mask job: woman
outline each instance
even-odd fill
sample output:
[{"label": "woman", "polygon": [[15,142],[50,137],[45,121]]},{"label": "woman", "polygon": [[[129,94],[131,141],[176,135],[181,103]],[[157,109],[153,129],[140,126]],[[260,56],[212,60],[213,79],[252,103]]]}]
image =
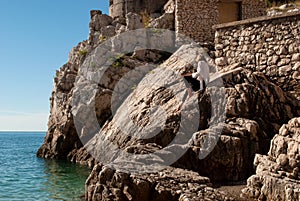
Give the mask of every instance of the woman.
[{"label": "woman", "polygon": [[180,111],[185,101],[189,99],[192,95],[193,94],[192,90],[193,91],[195,92],[199,90],[203,91],[206,87],[209,82],[210,77],[209,74],[209,68],[208,64],[204,61],[204,57],[202,57],[202,59],[198,62],[197,71],[193,73],[187,73],[180,75],[183,76],[187,89],[188,94],[185,94],[183,98],[183,102],[180,104],[179,109]]}]

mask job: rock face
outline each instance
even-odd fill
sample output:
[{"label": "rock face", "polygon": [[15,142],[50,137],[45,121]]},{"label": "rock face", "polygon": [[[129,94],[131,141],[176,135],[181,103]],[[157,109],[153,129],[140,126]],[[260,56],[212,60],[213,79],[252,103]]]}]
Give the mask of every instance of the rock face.
[{"label": "rock face", "polygon": [[72,91],[79,67],[83,61],[87,53],[91,47],[86,40],[85,42],[79,43],[77,47],[73,48],[70,54],[68,63],[63,66],[56,74],[54,81],[54,87],[50,101],[51,101],[50,115],[48,123],[48,130],[46,138],[44,143],[38,151],[37,155],[41,157],[48,158],[57,158],[55,159],[65,158],[74,150],[78,150],[82,145],[78,137],[74,124],[71,111],[71,101]]},{"label": "rock face", "polygon": [[[265,47],[257,47],[260,55],[270,55],[266,61],[259,56],[255,57],[258,63],[253,64],[233,61],[237,56],[231,56],[236,51],[248,51],[247,46],[246,41],[252,40],[252,35],[238,42],[234,39],[239,37],[239,29],[228,33],[220,29],[216,36],[216,52],[209,52],[217,57],[215,66],[213,60],[209,59],[211,78],[205,90],[195,92],[185,101],[181,101],[187,92],[181,74],[192,70],[202,56],[207,57],[203,48],[191,42],[178,48],[176,52],[171,54],[155,48],[167,44],[175,50],[175,34],[171,34],[163,40],[152,40],[153,46],[143,49],[137,48],[128,53],[110,57],[111,62],[106,70],[103,63],[92,62],[109,55],[110,49],[119,50],[135,39],[141,47],[144,35],[157,37],[165,33],[158,28],[165,28],[178,31],[178,9],[188,9],[193,5],[171,0],[162,4],[160,13],[153,13],[149,16],[131,13],[113,18],[98,11],[91,11],[90,33],[89,39],[78,44],[70,53],[68,62],[58,71],[54,81],[54,87],[51,99],[51,112],[48,124],[49,128],[44,143],[36,155],[46,158],[64,159],[94,167],[86,183],[86,200],[137,200],[153,201],[166,200],[233,200],[211,187],[214,182],[232,182],[244,180],[254,173],[253,161],[255,157],[256,174],[248,180],[248,187],[243,192],[244,197],[265,200],[297,200],[299,185],[299,118],[294,119],[280,129],[280,127],[291,119],[300,116],[300,102],[292,92],[298,92],[299,49],[294,45],[271,48],[266,46],[273,41],[265,41]],[[141,31],[139,35],[131,35],[126,40],[122,40],[122,33],[146,27],[154,27],[151,34]],[[275,68],[274,74],[269,74],[259,68],[265,65],[261,61]],[[193,37],[195,31],[181,27]],[[101,73],[101,81],[95,81],[97,73]],[[84,94],[81,90],[91,90],[93,94]],[[272,138],[270,153],[266,155]],[[101,44],[106,48],[101,54]]]},{"label": "rock face", "polygon": [[[221,92],[215,89],[213,80],[204,93],[195,93],[194,98],[199,100],[199,114],[192,101],[187,102],[183,113],[177,113],[178,101],[174,95],[184,93],[185,89],[181,87],[179,83],[173,81],[172,72],[186,72],[186,62],[183,58],[194,60],[199,53],[192,45],[182,47],[152,73],[146,75],[135,90],[123,103],[118,109],[112,120],[104,125],[100,133],[93,137],[90,142],[93,146],[89,150],[94,157],[100,156],[100,162],[114,162],[109,160],[117,155],[126,163],[126,168],[136,168],[132,162],[136,160],[126,153],[142,154],[147,153],[154,153],[164,148],[178,136],[190,134],[190,139],[183,139],[189,141],[189,148],[176,158],[183,144],[177,143],[171,145],[177,151],[175,155],[171,150],[167,150],[170,165],[191,170],[210,177],[214,181],[239,181],[247,178],[253,171],[252,162],[256,153],[266,153],[269,146],[270,140],[284,122],[299,114],[299,102],[294,98],[269,81],[262,73],[256,73],[240,68],[226,69],[218,76],[226,84],[221,88]],[[189,116],[185,121],[189,123],[189,129],[184,131],[180,130],[185,113]],[[149,162],[147,158],[141,158],[137,160],[146,160],[148,165],[165,157],[157,154],[157,158],[152,156]],[[161,82],[168,83],[173,83],[169,89],[160,87]],[[155,105],[162,107],[166,113],[161,113],[157,110],[152,111]],[[217,95],[218,101],[212,104],[211,99]],[[161,127],[161,121],[166,123],[162,130],[155,131]],[[151,115],[154,111],[156,119],[151,120]],[[109,147],[110,143],[119,145],[113,148]],[[155,136],[146,137],[153,132],[157,132]],[[140,125],[143,129],[139,130],[135,125]],[[149,124],[156,128],[145,126]],[[219,93],[224,92],[224,97]]]},{"label": "rock face", "polygon": [[256,155],[254,163],[256,167],[256,174],[250,177],[247,182],[247,188],[243,190],[243,196],[247,198],[253,198],[259,200],[264,200],[269,201],[273,200],[292,201],[300,200],[300,141],[299,143],[300,135],[300,118],[294,118],[286,124],[282,126],[278,134],[273,138],[269,152],[267,156],[261,155]]},{"label": "rock face", "polygon": [[160,17],[150,22],[149,27],[158,28],[162,29],[175,30],[175,18],[174,13],[166,13],[164,14]]},{"label": "rock face", "polygon": [[169,0],[141,0],[137,1],[127,0],[110,0],[110,16],[115,17],[124,17],[127,13],[132,12],[139,14],[143,12],[149,13],[161,13],[162,10],[164,6],[167,2]]},{"label": "rock face", "polygon": [[135,13],[129,13],[127,14],[126,15],[126,22],[127,26],[126,29],[128,30],[132,30],[144,28],[144,24],[141,16]]},{"label": "rock face", "polygon": [[[72,110],[73,94],[76,93],[75,83],[82,84],[85,80],[80,80],[76,81],[80,67],[88,55],[100,44],[104,42],[110,37],[114,35],[123,28],[126,29],[126,21],[128,22],[127,29],[141,28],[140,16],[136,14],[127,15],[127,20],[123,21],[122,19],[114,21],[110,16],[104,14],[100,11],[93,10],[91,13],[90,32],[89,39],[80,43],[70,52],[68,62],[58,70],[54,82],[54,86],[51,99],[50,117],[48,123],[48,131],[44,143],[39,149],[37,154],[39,157],[55,159],[67,159],[72,161],[90,166],[94,165],[94,159],[88,154],[84,148],[74,125],[74,120]],[[106,71],[104,75],[107,79],[103,81],[102,86],[96,86],[98,91],[96,108],[98,121],[102,126],[111,115],[111,101],[112,91],[119,80],[129,71],[133,69],[137,66],[145,65],[147,60],[148,64],[162,61],[168,54],[160,55],[152,51],[146,51],[142,58],[135,59],[134,57],[127,56],[122,56],[114,58],[114,62],[111,67]],[[138,27],[135,19],[139,19],[139,23]],[[133,23],[131,18],[134,18]]]},{"label": "rock face", "polygon": [[[73,116],[71,111],[72,97],[75,82],[80,66],[83,62],[88,54],[101,42],[100,37],[103,34],[107,33],[107,30],[102,30],[108,26],[111,26],[112,18],[104,14],[100,11],[94,11],[91,11],[90,34],[89,39],[80,43],[70,51],[68,62],[57,71],[54,81],[54,86],[51,99],[50,117],[48,123],[48,131],[43,144],[38,151],[37,155],[40,157],[55,159],[68,159],[72,161],[82,163],[90,166],[94,166],[94,159],[82,148],[82,144],[78,136],[74,123]],[[110,116],[110,112],[106,112],[102,116],[106,118]]]},{"label": "rock face", "polygon": [[[223,124],[223,129],[217,145],[207,158],[199,161],[198,172],[202,175],[209,176],[212,180],[223,181],[237,181],[247,178],[253,170],[251,163],[253,160],[255,153],[266,153],[268,147],[269,141],[273,136],[272,132],[277,132],[282,123],[299,114],[299,103],[295,98],[291,97],[277,86],[268,81],[262,73],[252,73],[246,70],[235,70],[222,76],[225,83],[226,91],[226,114],[227,118]],[[199,153],[199,149],[203,142],[203,138],[205,139],[211,131],[209,128],[208,130],[202,130],[194,135],[192,147],[197,156]],[[197,159],[193,159],[193,165],[197,164]],[[225,171],[216,171],[221,169]],[[188,164],[184,166],[190,167]]]},{"label": "rock face", "polygon": [[171,201],[185,201],[187,200],[192,201],[207,200],[216,201],[214,200],[223,201],[234,200],[231,198],[226,196],[224,192],[220,192],[212,188],[208,178],[199,176],[197,173],[181,169],[168,168],[160,172],[148,174],[132,174],[117,172],[113,169],[112,169],[98,165],[94,167],[94,168],[86,183],[86,199],[89,201],[97,200],[102,201],[112,201],[116,200],[129,201],[139,201],[143,200],[152,201],[166,200]]},{"label": "rock face", "polygon": [[[211,108],[209,98],[216,91],[210,90],[193,95],[198,98],[201,117],[199,121],[200,131],[193,134],[190,143],[190,149],[172,166],[192,170],[194,175],[196,171],[201,175],[205,175],[215,181],[239,181],[246,178],[253,172],[252,163],[255,153],[266,153],[273,132],[278,132],[281,123],[286,121],[299,113],[299,102],[291,97],[277,86],[267,80],[263,73],[256,73],[240,68],[233,68],[229,67],[220,74],[225,84],[224,89],[227,101],[224,106],[227,115],[224,122],[216,122],[208,128],[207,118],[215,118],[209,113],[217,113],[218,108]],[[141,139],[138,133],[134,132],[133,126],[128,119],[122,118],[124,110],[119,108],[112,121],[103,126],[102,132],[91,141],[95,147],[104,147],[104,151],[109,149],[104,142],[104,137],[114,144],[118,144],[118,148],[130,153],[139,154],[153,153],[167,145],[174,136],[178,135],[178,128],[180,116],[175,111],[177,105],[173,95],[159,88],[146,87],[141,80],[142,91],[138,88],[129,99],[134,101],[125,104],[128,111],[125,116],[131,116],[137,125],[146,125],[149,121],[148,116],[153,103],[160,105],[167,110],[167,125],[165,130],[154,138]],[[161,176],[117,172],[109,168],[104,168],[100,166],[94,169],[86,184],[87,193],[85,197],[89,200],[137,200],[141,199],[152,200],[183,200],[180,198],[195,199],[202,199],[206,198],[211,200],[226,199],[219,197],[219,192],[214,192],[214,199],[210,195],[194,194],[193,190],[183,195],[180,191],[174,190],[179,182],[175,177],[183,177],[189,173],[176,168],[176,174],[167,176],[176,182],[164,193],[159,191],[160,196],[149,197],[149,192],[157,191],[150,178],[155,177],[158,185],[164,189],[166,184]],[[158,68],[168,68],[180,72],[184,72],[186,66],[181,58],[185,58],[188,55],[197,55],[193,50],[192,46],[187,46],[180,49]],[[115,152],[121,155],[124,154],[121,165],[132,170],[136,168],[130,159],[125,159],[129,156],[123,153]],[[159,82],[161,76],[170,81],[163,70],[158,74],[154,73],[155,83]],[[101,153],[102,158],[108,157],[100,148],[92,151]],[[210,147],[204,144],[208,142],[212,143],[217,142],[212,151]],[[195,113],[192,109],[187,109],[193,120]],[[144,192],[141,194],[129,193],[128,189],[136,189],[131,192]],[[187,108],[192,108],[190,103],[186,103]],[[175,149],[180,150],[180,146],[175,144]],[[131,131],[134,135],[129,135],[125,131]],[[110,149],[108,156],[116,150]],[[169,153],[168,158],[177,157]],[[161,175],[168,170],[160,170]],[[198,158],[205,155],[210,154],[205,158]],[[201,187],[206,188],[207,183]],[[123,185],[117,185],[118,181]],[[212,78],[212,85],[215,78]],[[193,126],[192,121],[189,126]],[[124,122],[119,123],[120,119]],[[222,105],[221,101],[218,105]]]}]

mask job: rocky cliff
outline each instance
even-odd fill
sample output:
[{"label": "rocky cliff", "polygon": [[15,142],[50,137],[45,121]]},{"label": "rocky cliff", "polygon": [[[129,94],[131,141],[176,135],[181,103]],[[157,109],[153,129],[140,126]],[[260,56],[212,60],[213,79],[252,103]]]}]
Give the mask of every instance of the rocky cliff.
[{"label": "rocky cliff", "polygon": [[[41,158],[64,159],[94,167],[86,183],[86,200],[156,200],[237,200],[211,187],[217,182],[238,182],[246,179],[255,172],[252,164],[255,157],[256,174],[248,180],[248,187],[243,192],[243,197],[275,200],[280,196],[284,196],[283,200],[290,200],[295,198],[297,188],[284,188],[285,184],[293,186],[299,185],[299,144],[298,119],[290,120],[300,115],[300,102],[294,95],[280,86],[262,72],[245,68],[240,64],[225,66],[219,71],[205,52],[214,55],[214,49],[204,48],[189,40],[183,46],[177,47],[173,32],[162,32],[159,28],[173,29],[174,13],[164,13],[158,18],[147,21],[137,14],[128,13],[125,18],[114,19],[97,11],[91,11],[90,33],[89,39],[78,44],[70,53],[68,62],[58,70],[54,81],[48,130],[44,143],[37,153]],[[189,71],[202,56],[206,57],[210,65],[211,81],[205,90],[196,92],[179,109],[180,101],[186,92],[185,86],[180,74]],[[145,26],[156,27],[150,31],[133,31]],[[134,40],[139,42],[132,50],[130,45]],[[125,47],[129,51],[122,54],[117,53]],[[274,136],[269,154],[265,157],[270,147],[270,142]],[[275,181],[283,184],[275,188]],[[102,58],[109,58],[107,63],[103,63]],[[268,194],[268,189],[274,193]],[[290,123],[280,128],[283,124]]]}]

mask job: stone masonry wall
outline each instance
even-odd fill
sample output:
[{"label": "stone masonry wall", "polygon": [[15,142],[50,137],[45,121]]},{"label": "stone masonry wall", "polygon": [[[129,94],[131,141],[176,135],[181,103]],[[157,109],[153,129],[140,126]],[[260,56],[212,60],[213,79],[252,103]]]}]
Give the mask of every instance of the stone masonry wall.
[{"label": "stone masonry wall", "polygon": [[216,48],[216,63],[219,69],[221,69],[225,66],[238,63],[250,70],[263,72],[270,80],[278,85],[286,91],[296,92],[297,90],[299,95],[300,88],[300,13],[288,13],[290,14],[272,17],[263,17],[237,22],[220,25],[215,26],[216,32],[215,38]]},{"label": "stone masonry wall", "polygon": [[214,25],[218,22],[217,0],[209,0],[211,1],[205,0],[201,1],[197,0],[177,0],[176,3],[175,25],[177,34],[182,34],[191,38],[197,41],[204,42],[213,41],[214,31],[210,28]]},{"label": "stone masonry wall", "polygon": [[247,19],[252,18],[263,16],[266,14],[266,4],[264,0],[243,0],[242,3],[242,16],[241,14],[242,20],[243,20]]},{"label": "stone masonry wall", "polygon": [[[214,31],[211,26],[218,24],[219,19],[218,2],[226,2],[226,0],[220,1],[222,0],[176,0],[176,32],[183,35],[188,36],[198,42],[213,42],[214,38]],[[266,7],[264,1],[258,0],[245,0],[237,1],[233,0],[227,2],[241,2],[241,19],[246,19],[261,16],[265,14]]]}]

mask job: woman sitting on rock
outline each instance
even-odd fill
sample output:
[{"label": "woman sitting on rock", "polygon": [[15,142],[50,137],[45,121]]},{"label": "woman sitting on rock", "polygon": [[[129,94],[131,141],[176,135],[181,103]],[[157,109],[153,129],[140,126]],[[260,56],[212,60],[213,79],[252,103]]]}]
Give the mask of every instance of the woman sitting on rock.
[{"label": "woman sitting on rock", "polygon": [[181,109],[185,101],[189,99],[193,94],[193,90],[195,92],[200,90],[200,92],[203,92],[209,82],[210,78],[209,71],[209,67],[203,56],[198,63],[198,64],[196,72],[192,73],[187,73],[180,75],[184,78],[188,93],[183,97],[183,101],[180,105],[179,110]]}]

